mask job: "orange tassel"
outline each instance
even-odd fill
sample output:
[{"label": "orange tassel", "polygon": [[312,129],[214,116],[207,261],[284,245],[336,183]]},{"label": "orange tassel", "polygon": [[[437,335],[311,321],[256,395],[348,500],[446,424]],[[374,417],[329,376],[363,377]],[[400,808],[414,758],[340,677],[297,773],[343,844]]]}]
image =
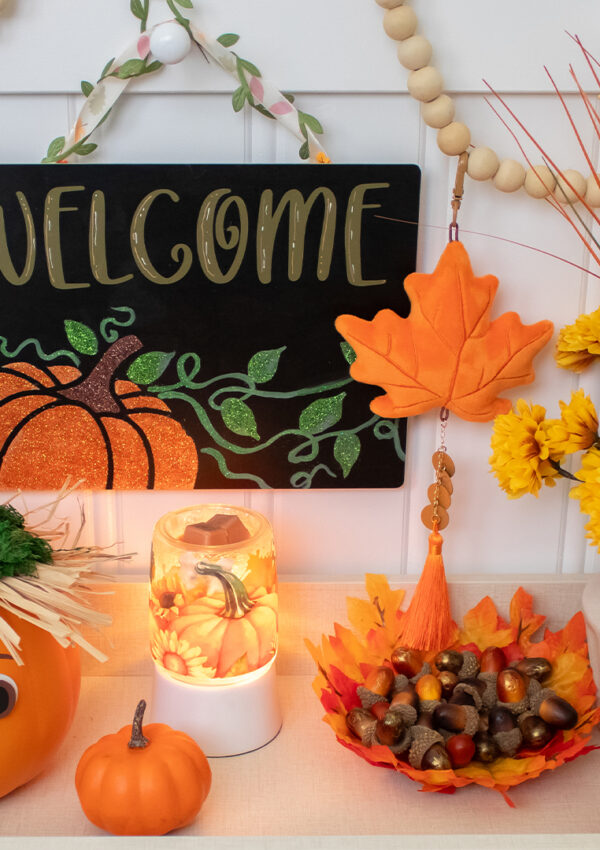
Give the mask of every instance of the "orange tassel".
[{"label": "orange tassel", "polygon": [[435,523],[432,532],[429,536],[429,550],[423,570],[409,607],[401,622],[400,637],[403,645],[413,649],[438,651],[447,647],[451,641],[455,627],[451,616],[449,599],[442,554],[443,539]]}]

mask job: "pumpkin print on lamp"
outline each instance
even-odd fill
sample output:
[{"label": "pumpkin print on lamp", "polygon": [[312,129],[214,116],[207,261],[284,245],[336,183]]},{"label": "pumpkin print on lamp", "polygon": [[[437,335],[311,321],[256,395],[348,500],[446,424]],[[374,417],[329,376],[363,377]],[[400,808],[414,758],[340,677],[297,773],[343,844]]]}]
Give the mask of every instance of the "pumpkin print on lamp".
[{"label": "pumpkin print on lamp", "polygon": [[153,534],[150,592],[150,639],[155,668],[152,719],[182,730],[194,738],[208,756],[229,756],[257,749],[275,738],[281,726],[281,714],[276,690],[275,665],[278,629],[276,568],[272,529],[266,518],[254,511],[223,505],[208,504],[181,509],[164,515],[157,523]]}]

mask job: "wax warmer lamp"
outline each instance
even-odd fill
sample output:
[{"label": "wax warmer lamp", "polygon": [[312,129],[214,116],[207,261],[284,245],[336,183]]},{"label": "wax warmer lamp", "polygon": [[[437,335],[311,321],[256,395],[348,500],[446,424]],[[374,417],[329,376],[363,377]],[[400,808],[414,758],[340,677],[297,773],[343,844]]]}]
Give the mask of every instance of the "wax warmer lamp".
[{"label": "wax warmer lamp", "polygon": [[254,511],[223,505],[201,505],[167,513],[156,523],[153,537],[150,597],[151,650],[155,665],[152,711],[154,721],[164,722],[193,736],[208,756],[234,755],[260,748],[274,738],[281,727],[281,714],[276,691],[275,660],[277,649],[277,583],[272,529],[266,518]]}]

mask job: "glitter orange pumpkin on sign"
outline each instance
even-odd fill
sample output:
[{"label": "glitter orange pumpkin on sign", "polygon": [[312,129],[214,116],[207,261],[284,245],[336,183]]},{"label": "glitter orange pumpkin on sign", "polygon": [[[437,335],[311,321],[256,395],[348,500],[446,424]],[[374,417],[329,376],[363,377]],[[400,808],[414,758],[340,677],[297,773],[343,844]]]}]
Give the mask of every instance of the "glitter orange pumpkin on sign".
[{"label": "glitter orange pumpkin on sign", "polygon": [[155,489],[194,488],[199,459],[194,442],[171,414],[170,408],[162,400],[142,393],[138,385],[130,381],[113,379],[119,365],[142,347],[136,336],[130,335],[113,342],[87,377],[73,366],[50,366],[46,369],[24,362],[5,364],[0,369],[0,489],[60,489],[68,477],[80,479],[91,489]]}]

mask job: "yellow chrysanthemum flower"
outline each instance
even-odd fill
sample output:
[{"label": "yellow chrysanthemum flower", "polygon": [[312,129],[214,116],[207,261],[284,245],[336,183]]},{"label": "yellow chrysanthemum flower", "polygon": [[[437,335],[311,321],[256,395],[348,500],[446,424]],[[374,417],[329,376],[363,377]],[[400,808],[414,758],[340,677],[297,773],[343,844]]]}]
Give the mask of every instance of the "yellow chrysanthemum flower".
[{"label": "yellow chrysanthemum flower", "polygon": [[559,401],[561,412],[561,421],[549,428],[550,442],[550,452],[556,455],[572,453],[590,448],[598,439],[598,414],[589,396],[585,396],[583,388],[571,394],[571,400],[568,405],[564,401]]},{"label": "yellow chrysanthemum flower", "polygon": [[555,358],[558,365],[563,368],[576,372],[580,372],[587,368],[594,360],[600,358],[600,308],[590,314],[583,314],[578,317],[574,324],[563,327],[560,332],[556,347]]},{"label": "yellow chrysanthemum flower", "polygon": [[153,636],[151,647],[151,654],[155,661],[177,678],[187,677],[200,679],[209,678],[215,678],[216,668],[204,666],[207,658],[202,656],[200,647],[191,647],[187,640],[180,640],[174,631],[167,631],[157,630]]},{"label": "yellow chrysanthemum flower", "polygon": [[561,455],[551,451],[549,431],[559,420],[545,420],[545,408],[539,405],[528,406],[521,398],[517,403],[517,412],[513,411],[495,417],[491,443],[493,453],[489,459],[492,469],[502,488],[510,498],[517,498],[527,493],[531,493],[537,496],[543,482],[549,486],[554,486],[554,478],[558,473],[550,461],[560,459]]},{"label": "yellow chrysanthemum flower", "polygon": [[583,456],[582,467],[575,476],[583,482],[569,492],[570,497],[579,499],[581,511],[589,515],[590,520],[586,525],[587,536],[600,552],[600,449],[593,448]]}]

